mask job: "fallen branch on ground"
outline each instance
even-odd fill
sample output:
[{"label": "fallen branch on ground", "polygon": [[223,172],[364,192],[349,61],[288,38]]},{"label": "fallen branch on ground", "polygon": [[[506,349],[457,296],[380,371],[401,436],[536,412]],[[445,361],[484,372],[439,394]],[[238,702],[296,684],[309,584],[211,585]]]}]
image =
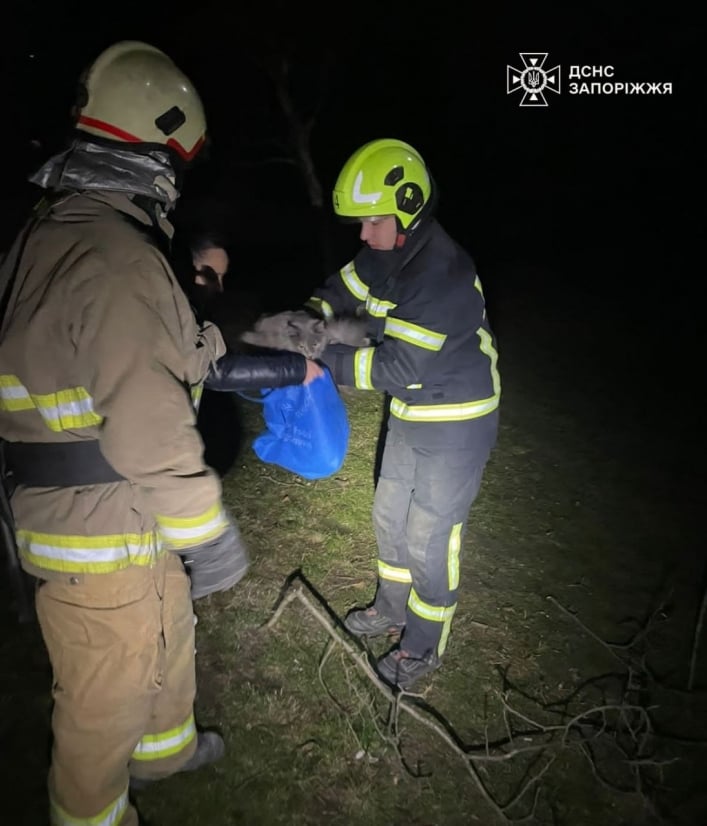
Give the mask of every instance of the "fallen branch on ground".
[{"label": "fallen branch on ground", "polygon": [[[647,709],[639,704],[626,702],[624,697],[617,703],[607,703],[589,708],[558,724],[543,723],[509,705],[507,691],[501,699],[507,737],[491,746],[486,736],[483,746],[464,746],[451,728],[437,722],[442,716],[418,703],[419,695],[392,689],[380,679],[371,663],[368,652],[352,642],[329,607],[300,573],[296,572],[288,578],[277,607],[261,630],[273,630],[292,601],[298,601],[331,637],[319,665],[319,680],[340,711],[345,711],[326,686],[322,671],[334,648],[339,647],[385,699],[389,706],[387,733],[376,725],[379,736],[393,746],[405,766],[400,747],[399,720],[402,714],[408,715],[434,733],[462,762],[480,794],[502,824],[519,823],[534,818],[541,789],[539,782],[564,750],[577,749],[589,763],[596,779],[616,791],[630,792],[640,795],[648,809],[651,803],[643,793],[643,769],[654,768],[659,771],[670,762],[657,759],[652,752],[653,731]],[[488,774],[488,767],[522,757],[531,757],[535,762],[513,794],[503,803],[497,800],[480,773]],[[622,789],[607,782],[599,770],[592,748],[601,738],[611,741],[635,779],[634,789]],[[522,802],[532,788],[534,793],[526,812],[518,818],[508,813]],[[529,728],[521,732],[514,731],[511,719],[520,720]],[[588,630],[600,643],[611,650],[611,646]],[[628,680],[627,691],[632,690],[632,681]],[[520,737],[526,745],[517,744]],[[626,662],[616,654],[625,667]]]}]

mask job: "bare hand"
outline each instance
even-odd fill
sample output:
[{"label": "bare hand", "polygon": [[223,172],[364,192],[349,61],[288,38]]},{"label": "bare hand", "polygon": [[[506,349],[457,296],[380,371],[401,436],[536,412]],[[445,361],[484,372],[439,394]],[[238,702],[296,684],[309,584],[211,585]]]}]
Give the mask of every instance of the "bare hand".
[{"label": "bare hand", "polygon": [[306,385],[324,374],[324,369],[316,362],[306,358],[306,374],[302,384]]}]

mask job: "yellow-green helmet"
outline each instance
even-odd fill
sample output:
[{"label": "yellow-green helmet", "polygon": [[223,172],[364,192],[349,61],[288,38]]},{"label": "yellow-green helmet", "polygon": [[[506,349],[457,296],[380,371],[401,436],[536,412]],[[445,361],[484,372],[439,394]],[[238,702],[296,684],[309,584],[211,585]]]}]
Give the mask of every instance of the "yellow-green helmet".
[{"label": "yellow-green helmet", "polygon": [[164,147],[171,150],[184,161],[191,161],[205,142],[206,122],[201,100],[193,85],[166,54],[151,45],[137,41],[121,41],[103,51],[83,75],[75,108],[76,128],[100,138],[141,147]]},{"label": "yellow-green helmet", "polygon": [[432,184],[423,159],[411,145],[396,139],[377,139],[362,146],[347,160],[338,177],[333,192],[334,213],[342,217],[357,219],[373,216],[395,215],[403,231],[409,230],[432,195]]}]

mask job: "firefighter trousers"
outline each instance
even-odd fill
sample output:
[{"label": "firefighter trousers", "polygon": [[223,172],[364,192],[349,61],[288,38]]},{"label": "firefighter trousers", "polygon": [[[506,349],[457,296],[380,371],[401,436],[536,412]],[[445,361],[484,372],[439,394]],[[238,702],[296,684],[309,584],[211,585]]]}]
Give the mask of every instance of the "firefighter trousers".
[{"label": "firefighter trousers", "polygon": [[380,475],[374,496],[373,519],[378,545],[378,584],[374,606],[379,613],[405,626],[399,646],[414,657],[443,656],[457,602],[462,543],[470,510],[479,490],[488,455],[471,449],[450,449],[426,448],[407,444],[401,432],[388,432],[384,449]]},{"label": "firefighter trousers", "polygon": [[52,825],[61,826],[137,826],[138,816],[128,797],[129,776],[156,778],[176,772],[196,750],[196,732],[193,714],[195,679],[194,617],[188,579],[179,556],[164,553],[153,567],[132,567],[118,572],[42,583],[36,594],[37,614],[53,668],[53,740],[49,787]]}]

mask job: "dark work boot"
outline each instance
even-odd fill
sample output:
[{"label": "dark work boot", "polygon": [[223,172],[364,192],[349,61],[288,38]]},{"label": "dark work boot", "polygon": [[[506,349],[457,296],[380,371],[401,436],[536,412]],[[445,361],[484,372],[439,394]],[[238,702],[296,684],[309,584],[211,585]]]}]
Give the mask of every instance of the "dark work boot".
[{"label": "dark work boot", "polygon": [[396,623],[378,612],[374,607],[366,609],[358,609],[349,613],[344,621],[344,625],[349,632],[359,637],[370,637],[400,634],[404,627],[404,623]]},{"label": "dark work boot", "polygon": [[199,732],[198,737],[197,748],[192,756],[176,773],[195,771],[204,766],[219,760],[225,755],[225,744],[223,739],[217,732]]},{"label": "dark work boot", "polygon": [[377,667],[378,672],[382,679],[390,685],[405,690],[409,690],[417,680],[439,668],[441,663],[439,657],[433,653],[421,658],[414,657],[398,647],[393,649],[378,660]]},{"label": "dark work boot", "polygon": [[[174,773],[178,773],[195,771],[221,759],[225,753],[225,744],[223,738],[215,732],[200,732],[197,736],[197,747],[191,758]],[[165,775],[162,777],[144,778],[130,777],[130,791],[138,791],[153,783],[172,775]]]}]

